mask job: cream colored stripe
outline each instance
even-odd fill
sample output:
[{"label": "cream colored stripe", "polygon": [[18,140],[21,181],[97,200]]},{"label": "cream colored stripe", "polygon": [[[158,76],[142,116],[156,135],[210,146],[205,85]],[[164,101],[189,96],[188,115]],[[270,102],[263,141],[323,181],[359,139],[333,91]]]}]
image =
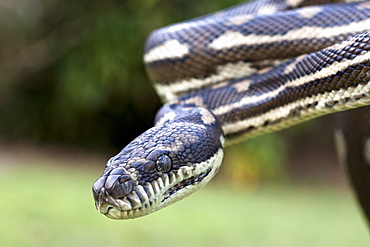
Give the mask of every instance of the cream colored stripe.
[{"label": "cream colored stripe", "polygon": [[308,7],[296,10],[301,18],[311,18],[318,14],[319,13],[323,10],[323,8],[319,6],[311,6],[313,7]]},{"label": "cream colored stripe", "polygon": [[162,84],[155,84],[154,86],[158,94],[164,102],[172,100],[178,97],[179,92],[182,93],[186,93],[196,89],[200,89],[213,84],[213,83],[222,81],[233,78],[238,78],[250,75],[251,74],[257,72],[257,69],[250,67],[251,63],[241,61],[237,63],[232,63],[225,65],[218,66],[215,74],[203,79],[191,78],[193,79],[180,80],[172,83],[168,85]]},{"label": "cream colored stripe", "polygon": [[217,115],[222,115],[233,110],[241,107],[244,105],[258,102],[272,97],[276,97],[277,95],[288,87],[297,87],[305,84],[317,79],[324,78],[335,74],[339,71],[341,71],[350,66],[359,63],[364,62],[370,59],[370,52],[358,56],[352,60],[346,60],[340,63],[334,63],[329,66],[328,67],[313,74],[303,76],[292,81],[288,81],[286,84],[282,85],[278,88],[273,91],[268,92],[258,96],[245,97],[238,102],[231,105],[225,105],[214,109],[213,112]]},{"label": "cream colored stripe", "polygon": [[189,52],[188,46],[184,44],[180,44],[178,40],[169,40],[164,43],[160,45],[155,47],[148,52],[144,55],[144,59],[145,63],[149,63],[155,61],[166,59],[169,59],[180,58],[188,54]]},{"label": "cream colored stripe", "polygon": [[339,50],[344,49],[346,46],[350,46],[356,43],[354,42],[357,42],[357,38],[356,37],[352,37],[352,38],[341,42],[333,45],[325,49],[328,50],[333,50],[335,49]]},{"label": "cream colored stripe", "polygon": [[[232,123],[223,124],[223,130],[226,135],[239,132],[248,129],[249,127],[253,127],[257,128],[252,135],[254,136],[260,134],[284,128],[292,125],[298,122],[301,122],[328,113],[352,108],[370,104],[370,85],[357,85],[359,86],[343,90],[329,92],[302,99],[280,107],[276,108],[257,116]],[[300,110],[300,116],[289,118],[288,117],[292,110],[307,106],[317,102],[315,109],[310,109]],[[284,121],[270,125],[272,126],[264,126],[265,122],[274,122],[280,119]],[[357,101],[355,98],[366,93],[369,96],[364,97]],[[329,104],[334,101],[339,101],[334,107],[325,105]],[[348,98],[353,98],[353,100],[347,101]],[[263,128],[259,129],[258,128],[263,126]]]},{"label": "cream colored stripe", "polygon": [[356,56],[354,59],[350,60],[345,60],[341,62],[335,62],[329,66],[313,74],[303,76],[293,81],[287,83],[286,86],[289,87],[297,87],[305,84],[311,81],[318,79],[327,77],[335,74],[340,71],[344,71],[347,67],[352,66],[356,64],[365,62],[369,60],[370,58],[370,51],[367,51],[367,52],[361,55]]},{"label": "cream colored stripe", "polygon": [[306,56],[307,55],[303,55],[298,57],[297,57],[294,62],[288,65],[283,72],[283,74],[288,74],[292,72],[296,67],[298,63],[302,61]]},{"label": "cream colored stripe", "polygon": [[252,82],[252,80],[247,79],[245,80],[244,80],[237,82],[233,84],[232,85],[233,89],[234,87],[235,89],[238,93],[244,92],[248,90],[249,90],[249,88]]},{"label": "cream colored stripe", "polygon": [[278,6],[275,4],[266,4],[262,6],[261,7],[257,12],[257,15],[270,15],[276,13],[278,10]]},{"label": "cream colored stripe", "polygon": [[176,113],[173,111],[171,111],[167,113],[162,116],[155,124],[155,126],[159,126],[164,124],[165,122],[174,120],[176,116]]},{"label": "cream colored stripe", "polygon": [[232,47],[244,45],[253,45],[258,44],[273,43],[281,41],[290,41],[302,39],[317,39],[328,38],[350,32],[353,33],[360,33],[365,31],[369,29],[370,23],[370,19],[366,19],[358,22],[353,22],[347,25],[338,26],[332,27],[312,27],[308,26],[297,29],[292,30],[282,35],[262,35],[250,34],[246,36],[239,32],[235,31],[228,31],[219,37],[215,39],[209,44],[209,48],[217,50],[228,49]]},{"label": "cream colored stripe", "polygon": [[304,0],[286,0],[288,6],[296,7],[301,4]]},{"label": "cream colored stripe", "polygon": [[244,15],[240,15],[229,17],[228,20],[225,24],[228,25],[232,25],[236,26],[244,24],[251,20],[256,16],[251,14],[246,14]]},{"label": "cream colored stripe", "polygon": [[265,99],[270,98],[276,97],[279,93],[286,89],[285,85],[282,86],[273,91],[268,92],[258,96],[245,97],[243,98],[238,102],[232,104],[226,105],[221,106],[213,110],[214,114],[218,115],[222,115],[227,113],[235,109],[241,108],[244,105],[255,103],[259,102]]},{"label": "cream colored stripe", "polygon": [[[172,33],[195,27],[199,27],[199,21],[186,21],[184,22],[183,22],[171,25],[164,30],[166,32]],[[217,22],[217,20],[213,19],[205,18],[201,20],[202,25],[214,25],[213,23]],[[217,14],[216,12],[215,15]]]},{"label": "cream colored stripe", "polygon": [[[158,83],[154,84],[154,87],[158,94],[161,98],[163,102],[167,102],[176,98],[183,94],[212,85],[216,83],[221,87],[221,82],[232,79],[246,77],[254,73],[268,73],[266,72],[272,68],[267,68],[260,70],[258,70],[250,65],[254,65],[254,63],[240,61],[240,62],[223,65],[218,66],[215,74],[203,79],[199,79],[195,78],[179,80],[167,85]],[[268,60],[269,66],[275,66],[286,61],[284,60]],[[261,65],[264,66],[265,64],[261,63],[257,65]]]}]

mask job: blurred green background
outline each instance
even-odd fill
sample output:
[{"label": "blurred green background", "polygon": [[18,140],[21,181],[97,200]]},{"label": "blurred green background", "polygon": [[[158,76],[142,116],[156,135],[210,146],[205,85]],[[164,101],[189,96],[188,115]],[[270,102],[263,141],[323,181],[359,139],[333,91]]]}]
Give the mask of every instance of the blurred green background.
[{"label": "blurred green background", "polygon": [[0,209],[0,246],[271,246],[367,246],[369,240],[365,223],[336,160],[332,140],[333,116],[326,117],[277,133],[262,136],[227,149],[223,167],[213,182],[202,191],[178,204],[142,219],[122,222],[111,221],[95,212],[90,186],[101,174],[106,160],[142,132],[152,126],[154,116],[161,104],[146,75],[142,60],[145,38],[154,29],[230,6],[241,1],[203,0],[199,1],[179,0],[76,1],[70,0],[0,0],[0,186],[1,190]]}]

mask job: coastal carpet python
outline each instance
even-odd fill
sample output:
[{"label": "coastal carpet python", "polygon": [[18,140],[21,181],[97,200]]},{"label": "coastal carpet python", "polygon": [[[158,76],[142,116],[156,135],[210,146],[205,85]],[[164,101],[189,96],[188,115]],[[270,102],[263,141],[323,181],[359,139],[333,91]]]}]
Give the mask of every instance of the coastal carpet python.
[{"label": "coastal carpet python", "polygon": [[366,216],[370,219],[370,110],[366,105],[370,105],[370,1],[346,2],[323,0],[261,0],[254,1],[157,30],[151,33],[145,47],[144,61],[155,88],[165,104],[157,113],[154,126],[135,139],[107,162],[104,174],[92,185],[95,204],[99,212],[113,219],[128,219],[146,215],[182,199],[207,184],[220,168],[223,155],[223,146],[261,134],[282,129],[322,115],[345,110],[340,118],[336,135],[341,161],[345,166]]}]

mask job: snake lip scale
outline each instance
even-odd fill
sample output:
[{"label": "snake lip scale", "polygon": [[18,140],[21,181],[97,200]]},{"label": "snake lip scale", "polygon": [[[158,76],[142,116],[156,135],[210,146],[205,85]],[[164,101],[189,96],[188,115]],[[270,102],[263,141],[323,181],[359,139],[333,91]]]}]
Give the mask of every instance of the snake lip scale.
[{"label": "snake lip scale", "polygon": [[[224,146],[262,134],[283,129],[326,114],[370,105],[370,9],[370,0],[350,3],[329,3],[342,0],[262,0],[254,1],[178,24],[156,30],[149,35],[145,48],[144,61],[155,88],[164,104],[157,113],[154,126],[136,138],[107,162],[104,174],[92,184],[96,210],[112,219],[130,219],[140,217],[156,211],[184,198],[204,186],[214,177],[222,162]],[[370,165],[370,155],[363,158]],[[314,1],[324,4],[311,6]],[[370,125],[363,121],[368,132]],[[369,193],[362,193],[366,201]]]}]

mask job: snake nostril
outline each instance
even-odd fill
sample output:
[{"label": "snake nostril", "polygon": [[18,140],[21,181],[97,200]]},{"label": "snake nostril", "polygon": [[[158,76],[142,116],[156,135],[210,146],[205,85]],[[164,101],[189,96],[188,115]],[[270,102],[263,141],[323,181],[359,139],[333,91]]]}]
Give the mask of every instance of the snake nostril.
[{"label": "snake nostril", "polygon": [[108,213],[110,209],[111,210],[115,208],[114,207],[110,205],[109,204],[106,208],[106,212]]},{"label": "snake nostril", "polygon": [[133,189],[133,183],[132,179],[128,176],[127,175],[123,175],[119,178],[118,178],[110,189],[109,192],[114,198],[124,197],[130,193]]}]

